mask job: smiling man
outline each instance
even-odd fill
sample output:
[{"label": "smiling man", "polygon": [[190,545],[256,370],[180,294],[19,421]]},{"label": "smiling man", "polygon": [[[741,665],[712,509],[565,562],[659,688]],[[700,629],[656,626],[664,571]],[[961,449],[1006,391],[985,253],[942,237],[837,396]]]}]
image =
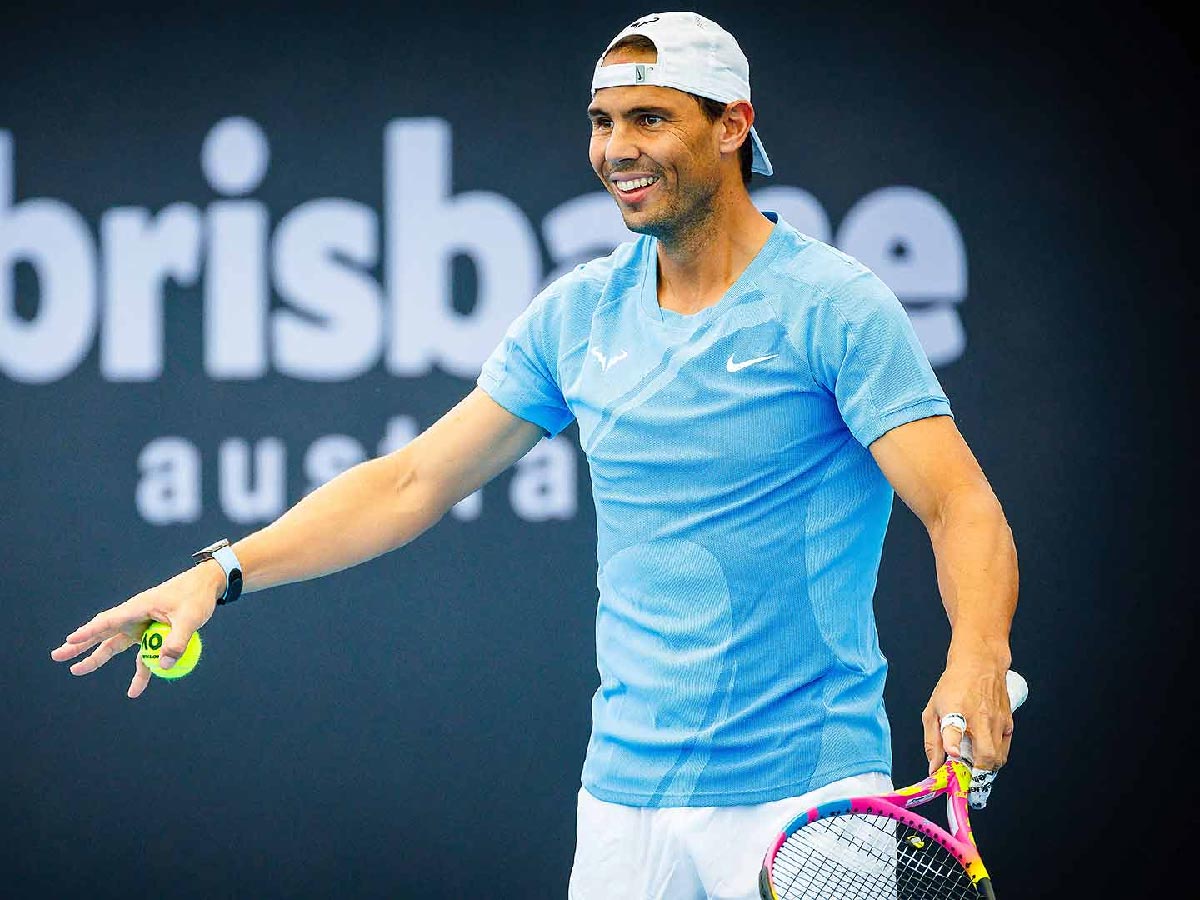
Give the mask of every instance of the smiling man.
[{"label": "smiling man", "polygon": [[[923,715],[930,768],[956,749],[962,732],[938,729],[942,715],[965,714],[982,769],[1004,764],[1012,730],[1005,683],[1017,583],[1015,548],[1000,505],[951,419],[949,405],[897,299],[868,268],[753,206],[746,187],[752,172],[770,176],[772,167],[754,126],[747,60],[730,34],[699,14],[678,12],[646,16],[616,35],[596,64],[590,108],[590,163],[639,239],[558,279],[535,298],[485,364],[475,391],[402,451],[354,467],[304,498],[275,522],[229,546],[225,540],[197,553],[194,567],[95,616],[51,654],[60,662],[97,648],[70,671],[86,675],[132,645],[152,619],[172,624],[159,664],[167,669],[217,607],[253,591],[334,572],[409,543],[538,442],[576,422],[591,471],[597,522],[597,655],[600,680],[578,802],[577,850],[568,893],[576,900],[752,898],[766,841],[792,815],[826,798],[879,792],[890,787],[890,734],[882,697],[887,666],[878,645],[871,603],[894,491],[916,512],[929,532],[952,634],[945,668]],[[138,698],[151,676],[139,658],[127,695]],[[567,587],[563,602],[588,602],[586,592]]]},{"label": "smiling man", "polygon": [[1011,719],[1003,686],[1017,582],[1015,550],[1000,506],[952,421],[949,405],[897,299],[866,267],[755,208],[746,188],[753,174],[772,175],[772,166],[756,130],[746,59],[731,34],[694,13],[661,13],[638,19],[615,37],[596,64],[590,108],[590,164],[639,240],[562,278],[538,298],[485,367],[479,384],[502,406],[554,433],[576,418],[591,469],[598,523],[598,657],[601,676],[578,808],[577,848],[570,889],[571,898],[753,898],[758,861],[773,833],[795,813],[831,797],[882,792],[890,787],[890,733],[882,702],[886,666],[877,642],[871,603],[894,487],[928,526],[953,635],[947,666],[925,712],[926,749],[932,765],[956,750],[961,732],[938,730],[942,714],[961,711],[983,742],[981,767],[999,767],[1007,756]]}]

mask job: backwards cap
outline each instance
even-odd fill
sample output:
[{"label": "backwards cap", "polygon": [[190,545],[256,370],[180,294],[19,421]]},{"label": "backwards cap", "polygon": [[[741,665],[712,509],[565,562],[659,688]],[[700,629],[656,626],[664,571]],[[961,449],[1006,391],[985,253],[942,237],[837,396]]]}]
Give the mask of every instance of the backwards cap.
[{"label": "backwards cap", "polygon": [[[598,59],[592,81],[592,96],[601,88],[620,86],[648,85],[672,88],[727,104],[737,100],[750,100],[749,64],[737,41],[718,24],[698,14],[690,12],[663,12],[642,17],[628,26],[615,37]],[[656,62],[603,65],[604,57],[620,40],[633,35],[645,36],[654,43],[657,53]],[[752,171],[771,176],[773,168],[756,130],[752,126],[749,137],[752,142]]]}]

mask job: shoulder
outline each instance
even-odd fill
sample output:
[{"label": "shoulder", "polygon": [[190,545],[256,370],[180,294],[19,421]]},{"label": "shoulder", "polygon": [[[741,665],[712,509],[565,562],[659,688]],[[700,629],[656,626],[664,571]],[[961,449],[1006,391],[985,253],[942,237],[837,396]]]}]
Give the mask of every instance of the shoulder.
[{"label": "shoulder", "polygon": [[524,316],[553,320],[568,328],[585,326],[600,305],[637,289],[643,277],[649,238],[641,237],[636,240],[620,244],[609,254],[578,265],[550,282],[531,302]]},{"label": "shoulder", "polygon": [[533,299],[509,329],[509,338],[524,334],[538,340],[565,346],[589,331],[597,309],[611,300],[623,296],[638,286],[643,276],[648,237],[617,245],[610,254],[582,263],[548,283]]},{"label": "shoulder", "polygon": [[622,292],[640,283],[651,240],[643,235],[635,240],[619,244],[610,254],[580,264],[548,284],[542,293],[557,298],[570,297],[584,299],[594,297],[598,300],[602,295]]},{"label": "shoulder", "polygon": [[782,318],[806,318],[814,314],[833,315],[851,325],[881,313],[892,313],[903,310],[893,292],[863,263],[833,246],[799,232],[780,219],[782,246],[773,266],[773,272],[781,289],[771,293],[777,312]]}]

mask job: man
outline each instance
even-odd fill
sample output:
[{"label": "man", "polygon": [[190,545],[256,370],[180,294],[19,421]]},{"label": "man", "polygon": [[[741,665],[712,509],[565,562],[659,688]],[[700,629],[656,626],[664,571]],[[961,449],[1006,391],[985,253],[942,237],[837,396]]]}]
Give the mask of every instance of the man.
[{"label": "man", "polygon": [[[64,661],[96,646],[71,672],[88,674],[137,641],[148,619],[172,623],[161,664],[180,657],[191,633],[237,594],[338,571],[408,543],[546,436],[577,420],[592,474],[598,524],[598,658],[601,675],[579,798],[577,852],[569,890],[572,898],[754,898],[757,868],[769,837],[795,812],[833,796],[883,791],[890,786],[890,734],[882,700],[886,667],[876,637],[871,601],[894,489],[926,524],[936,556],[939,586],[953,630],[945,669],[923,715],[931,770],[957,749],[962,731],[938,728],[945,714],[965,714],[980,768],[996,769],[1006,760],[1012,721],[1004,688],[1017,583],[1015,549],[1001,508],[954,424],[946,399],[895,296],[864,266],[754,207],[745,188],[751,171],[771,175],[770,162],[755,129],[746,60],[732,35],[693,13],[663,13],[642,18],[618,34],[599,60],[593,78],[591,164],[639,239],[562,277],[534,299],[484,366],[477,389],[405,449],[353,468],[305,498],[276,522],[230,546],[207,548],[199,565],[92,618],[51,655]],[[140,659],[128,695],[138,697],[151,677]]]}]

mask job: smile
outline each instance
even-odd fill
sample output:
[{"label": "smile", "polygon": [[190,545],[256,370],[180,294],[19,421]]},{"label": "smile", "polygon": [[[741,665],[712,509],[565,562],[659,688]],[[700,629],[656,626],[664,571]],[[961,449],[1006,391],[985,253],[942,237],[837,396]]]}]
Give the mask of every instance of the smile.
[{"label": "smile", "polygon": [[659,176],[649,176],[626,181],[621,181],[617,180],[613,182],[617,189],[623,193],[632,193],[651,186],[659,180]]}]

